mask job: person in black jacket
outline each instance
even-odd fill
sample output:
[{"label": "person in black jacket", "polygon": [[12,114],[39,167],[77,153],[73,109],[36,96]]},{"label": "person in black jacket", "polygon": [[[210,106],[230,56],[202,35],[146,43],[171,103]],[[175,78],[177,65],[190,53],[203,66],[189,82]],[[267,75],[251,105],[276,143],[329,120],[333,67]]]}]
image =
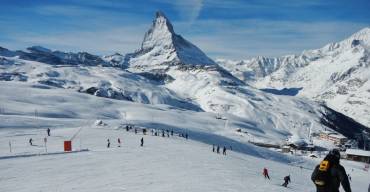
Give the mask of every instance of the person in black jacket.
[{"label": "person in black jacket", "polygon": [[287,187],[287,185],[291,182],[290,175],[286,176],[284,178],[284,184],[283,182],[282,186]]},{"label": "person in black jacket", "polygon": [[[317,187],[317,192],[339,192],[340,183],[341,184],[345,192],[351,192],[351,188],[350,185],[345,169],[342,165],[339,164],[340,158],[340,152],[336,149],[334,149],[329,152],[329,154],[323,159],[329,161],[330,165],[330,166],[328,170],[328,183],[324,188],[322,187]],[[320,174],[320,165],[318,165],[314,170],[311,177],[311,179],[315,184],[315,178],[316,180],[318,174]]]}]

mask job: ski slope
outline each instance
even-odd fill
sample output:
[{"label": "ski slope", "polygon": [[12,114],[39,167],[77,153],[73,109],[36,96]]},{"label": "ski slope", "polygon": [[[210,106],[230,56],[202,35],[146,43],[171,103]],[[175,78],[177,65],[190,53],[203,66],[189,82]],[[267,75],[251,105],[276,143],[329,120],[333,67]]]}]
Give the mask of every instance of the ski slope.
[{"label": "ski slope", "polygon": [[[117,129],[111,126],[100,127],[94,126],[83,128],[74,142],[74,149],[89,148],[87,152],[63,154],[56,154],[27,157],[16,157],[5,159],[0,158],[0,191],[16,192],[65,191],[92,192],[107,191],[111,192],[120,191],[156,191],[160,192],[167,191],[246,191],[258,192],[273,191],[304,191],[311,192],[315,191],[313,185],[309,180],[315,162],[306,158],[293,166],[286,162],[277,162],[240,153],[228,151],[226,156],[212,152],[210,145],[176,136],[171,137],[151,136],[150,132],[144,136],[140,133],[136,135],[131,131],[127,133],[125,129]],[[2,129],[0,133],[1,157],[11,154],[5,153],[8,139],[15,143],[12,154],[23,154],[27,152],[36,154],[45,152],[43,139],[46,135],[45,129]],[[351,174],[353,191],[365,191],[370,177],[369,173],[361,170],[362,164],[345,162],[346,169]],[[72,136],[78,130],[73,128],[53,129],[47,143],[48,152],[62,151],[62,141]],[[291,175],[292,181],[288,188],[281,187],[282,179],[287,173]],[[270,174],[271,180],[265,180],[262,175],[262,167],[268,167]],[[28,137],[33,137],[35,146],[29,146],[27,142]],[[123,147],[118,147],[117,138],[121,138]],[[111,149],[106,147],[108,137],[111,141]],[[141,137],[144,137],[144,147],[139,146]],[[301,169],[300,165],[306,168]]]},{"label": "ski slope", "polygon": [[[45,191],[164,191],[244,191],[249,188],[251,192],[270,191],[314,191],[314,186],[309,180],[312,169],[318,162],[303,156],[299,157],[283,154],[249,144],[250,136],[238,134],[233,129],[247,120],[231,115],[227,116],[228,122],[215,118],[215,114],[181,109],[166,105],[148,105],[99,97],[74,91],[20,82],[0,82],[2,90],[0,97],[1,104],[0,123],[0,190],[9,192],[18,191],[36,192]],[[141,127],[173,130],[177,133],[189,133],[189,140],[176,136],[168,138],[151,136],[150,130],[145,137],[140,133],[135,135],[132,131],[128,132],[120,126],[127,123]],[[370,177],[369,173],[361,170],[365,166],[360,163],[344,163],[352,178],[353,191],[361,191],[367,187]],[[276,132],[266,129],[251,126],[242,128],[255,140],[273,137]],[[89,149],[88,151],[63,154],[63,141],[71,139],[79,131],[73,142],[73,150]],[[232,145],[233,151],[228,150],[226,156],[212,152],[212,144],[228,147]],[[288,189],[281,187],[282,179],[287,174],[291,174],[292,182]],[[270,170],[271,181],[265,180],[262,176],[263,166]],[[47,138],[47,154],[43,140],[46,136],[46,128],[51,128],[51,136]],[[100,118],[107,126],[98,126],[94,123]],[[117,138],[122,139],[122,147],[117,147]],[[28,139],[33,138],[35,146],[29,146]],[[141,136],[144,138],[144,147],[139,147]],[[106,148],[108,138],[111,142],[111,148]],[[11,141],[12,153],[8,150]]]}]

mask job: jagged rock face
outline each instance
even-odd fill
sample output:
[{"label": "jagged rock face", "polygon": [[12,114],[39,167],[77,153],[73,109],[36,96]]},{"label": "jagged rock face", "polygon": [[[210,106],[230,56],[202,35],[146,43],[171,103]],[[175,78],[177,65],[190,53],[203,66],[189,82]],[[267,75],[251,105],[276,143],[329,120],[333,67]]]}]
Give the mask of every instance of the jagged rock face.
[{"label": "jagged rock face", "polygon": [[302,88],[298,95],[325,102],[331,107],[355,119],[370,127],[370,118],[369,114],[370,102],[370,28],[366,28],[354,34],[341,42],[331,43],[319,49],[305,51],[298,55],[291,55],[274,58],[259,57],[248,60],[240,61],[236,61],[218,60],[218,63],[233,73],[233,75],[258,88],[273,88],[277,89],[292,88]]},{"label": "jagged rock face", "polygon": [[177,65],[206,66],[213,65],[216,63],[209,58],[197,47],[180,36],[175,33],[172,25],[165,15],[161,12],[157,12],[151,28],[146,33],[143,41],[139,50],[134,53],[126,55],[125,61],[132,71],[143,72],[157,70],[167,70],[171,66]]}]

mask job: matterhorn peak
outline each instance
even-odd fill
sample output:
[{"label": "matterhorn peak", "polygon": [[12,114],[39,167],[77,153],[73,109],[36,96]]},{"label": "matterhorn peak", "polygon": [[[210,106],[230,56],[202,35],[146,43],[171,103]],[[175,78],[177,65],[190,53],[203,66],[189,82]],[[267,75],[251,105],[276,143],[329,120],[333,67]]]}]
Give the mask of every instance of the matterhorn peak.
[{"label": "matterhorn peak", "polygon": [[214,65],[215,62],[209,58],[197,47],[174,32],[174,29],[170,21],[163,12],[157,11],[151,27],[146,33],[143,41],[139,50],[132,54],[128,54],[125,59],[125,60],[131,68],[138,69],[141,71],[155,70],[162,69],[166,69],[170,66],[185,64],[188,65],[197,66]]},{"label": "matterhorn peak", "polygon": [[164,14],[163,12],[157,11],[155,15],[155,19],[154,19],[151,27],[147,32],[142,43],[141,48],[143,50],[151,49],[155,46],[160,46],[169,47],[173,46],[173,36],[175,35],[172,24],[171,23]]}]

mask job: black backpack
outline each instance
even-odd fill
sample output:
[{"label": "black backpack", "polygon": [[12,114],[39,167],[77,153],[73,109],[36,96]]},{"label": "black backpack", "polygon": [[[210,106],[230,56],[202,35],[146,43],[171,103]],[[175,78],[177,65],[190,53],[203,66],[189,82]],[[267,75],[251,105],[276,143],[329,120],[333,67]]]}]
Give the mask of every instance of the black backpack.
[{"label": "black backpack", "polygon": [[316,186],[318,190],[318,191],[322,191],[327,190],[331,188],[331,169],[333,165],[328,159],[324,159],[316,168],[315,170],[315,174],[312,179]]}]

